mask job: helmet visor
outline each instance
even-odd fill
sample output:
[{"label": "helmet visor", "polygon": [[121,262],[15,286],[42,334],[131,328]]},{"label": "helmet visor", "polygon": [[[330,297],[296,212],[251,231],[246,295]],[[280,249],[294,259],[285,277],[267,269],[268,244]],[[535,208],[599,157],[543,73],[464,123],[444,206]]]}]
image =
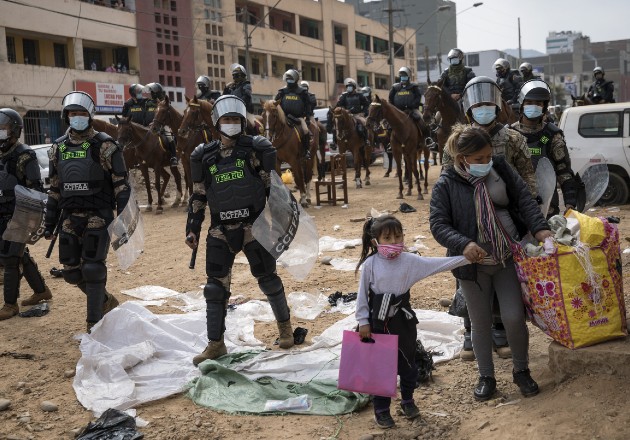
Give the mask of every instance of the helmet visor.
[{"label": "helmet visor", "polygon": [[501,97],[501,92],[494,82],[479,82],[468,86],[464,91],[462,98],[463,104],[465,111],[468,111],[473,105],[481,103],[493,104],[501,108],[502,104]]},{"label": "helmet visor", "polygon": [[89,113],[90,117],[93,117],[95,109],[94,102],[88,94],[81,92],[71,92],[65,96],[62,102],[63,110],[78,110],[80,107]]},{"label": "helmet visor", "polygon": [[246,118],[246,108],[244,102],[236,96],[230,95],[224,95],[215,102],[212,112],[212,121],[215,126],[221,117],[226,115],[235,116]]},{"label": "helmet visor", "polygon": [[7,128],[13,125],[14,120],[7,115],[7,114],[0,112],[0,128]]},{"label": "helmet visor", "polygon": [[518,97],[518,101],[521,106],[526,99],[540,101],[550,101],[551,95],[548,85],[544,81],[538,80],[532,80],[524,83],[519,92]]}]

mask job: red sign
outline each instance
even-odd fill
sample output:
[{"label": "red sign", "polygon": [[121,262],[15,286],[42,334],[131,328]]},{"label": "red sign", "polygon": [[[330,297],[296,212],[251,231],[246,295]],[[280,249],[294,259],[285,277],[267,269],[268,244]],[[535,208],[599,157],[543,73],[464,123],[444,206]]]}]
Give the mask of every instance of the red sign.
[{"label": "red sign", "polygon": [[84,92],[89,94],[94,100],[97,112],[106,113],[120,113],[126,100],[130,98],[128,91],[128,84],[99,83],[76,80],[75,83],[75,90]]}]

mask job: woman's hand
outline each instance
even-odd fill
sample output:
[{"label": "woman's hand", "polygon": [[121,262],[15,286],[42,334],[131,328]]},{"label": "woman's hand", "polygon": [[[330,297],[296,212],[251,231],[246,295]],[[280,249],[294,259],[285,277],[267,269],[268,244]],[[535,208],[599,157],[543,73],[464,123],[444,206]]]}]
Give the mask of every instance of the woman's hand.
[{"label": "woman's hand", "polygon": [[555,236],[554,235],[550,230],[540,230],[542,231],[538,231],[535,235],[536,240],[539,242],[544,242],[546,238],[551,237]]},{"label": "woman's hand", "polygon": [[359,326],[359,334],[361,338],[362,339],[371,337],[371,328],[369,324],[365,324],[367,325],[363,325]]},{"label": "woman's hand", "polygon": [[487,256],[487,252],[483,249],[475,242],[471,242],[466,245],[463,251],[463,255],[465,256],[467,260],[473,263],[477,263],[483,260],[484,257]]}]

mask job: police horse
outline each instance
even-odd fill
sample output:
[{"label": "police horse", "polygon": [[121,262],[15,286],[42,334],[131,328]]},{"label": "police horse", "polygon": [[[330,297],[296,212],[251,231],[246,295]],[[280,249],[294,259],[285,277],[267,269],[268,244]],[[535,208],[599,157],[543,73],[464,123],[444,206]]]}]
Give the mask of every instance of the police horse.
[{"label": "police horse", "polygon": [[[182,196],[181,175],[177,166],[170,165],[170,155],[159,136],[154,134],[150,129],[139,124],[131,122],[131,117],[123,118],[116,117],[118,124],[118,141],[125,149],[130,148],[134,150],[138,161],[145,163],[147,167],[153,169],[155,173],[155,187],[158,194],[156,214],[163,213],[164,195],[166,187],[170,179],[170,174],[164,169],[169,166],[174,178],[177,190],[177,196],[172,206],[175,207],[179,206]],[[146,210],[150,212],[151,202]],[[162,187],[160,178],[164,179]]]},{"label": "police horse", "polygon": [[[306,160],[302,146],[300,128],[291,126],[287,121],[287,118],[278,101],[273,100],[261,101],[263,109],[262,120],[266,136],[268,137],[277,151],[277,170],[280,174],[280,163],[285,162],[290,165],[294,178],[295,183],[300,193],[300,204],[304,207],[308,207],[310,198],[310,184],[313,174],[313,157],[316,156],[316,152],[318,141],[311,142],[311,159]],[[319,138],[318,129],[311,124],[311,128],[314,132],[312,141]]]},{"label": "police horse", "polygon": [[355,180],[356,188],[362,188],[361,173],[361,166],[365,166],[365,186],[370,185],[370,171],[369,166],[371,161],[372,149],[372,145],[366,145],[363,138],[359,133],[357,129],[357,122],[350,111],[341,107],[337,107],[332,110],[333,125],[336,132],[336,138],[340,153],[344,154],[347,150],[352,151],[355,171]]},{"label": "police horse", "polygon": [[[424,194],[428,194],[428,186],[429,150],[425,143],[425,139],[430,133],[427,125],[422,120],[417,123],[410,119],[410,116],[376,94],[369,108],[368,123],[374,126],[384,119],[388,122],[392,129],[390,139],[393,156],[398,165],[397,174],[399,182],[399,190],[398,199],[402,199],[403,184],[402,169],[401,165],[403,156],[406,165],[416,182],[418,194],[417,199],[424,200],[420,186],[420,176],[424,175]],[[424,154],[424,173],[419,169],[417,160],[419,152]],[[410,177],[406,194],[411,197],[413,181]]]}]

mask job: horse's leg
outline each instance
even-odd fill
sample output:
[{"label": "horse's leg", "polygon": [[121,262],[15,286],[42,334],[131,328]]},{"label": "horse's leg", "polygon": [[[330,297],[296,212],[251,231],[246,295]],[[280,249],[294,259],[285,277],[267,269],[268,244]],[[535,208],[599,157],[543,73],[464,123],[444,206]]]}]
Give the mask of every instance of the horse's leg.
[{"label": "horse's leg", "polygon": [[365,184],[367,186],[371,185],[370,180],[370,172],[369,167],[371,162],[372,150],[373,149],[372,145],[372,141],[365,146],[364,162],[364,166],[366,171]]},{"label": "horse's leg", "polygon": [[161,169],[160,167],[156,167],[155,169],[154,167],[155,181],[155,186],[157,194],[157,201],[156,216],[157,214],[161,214],[163,213],[163,209],[162,205],[163,203],[161,185],[160,179]]},{"label": "horse's leg", "polygon": [[388,159],[388,168],[384,176],[385,177],[389,177],[392,170],[393,160],[393,154],[390,150],[390,152],[386,152]]},{"label": "horse's leg", "polygon": [[424,149],[424,160],[425,158],[424,165],[424,194],[428,194],[428,179],[429,165],[428,161],[429,157],[429,150],[426,146]]},{"label": "horse's leg", "polygon": [[177,193],[176,197],[174,201],[171,206],[172,208],[176,208],[180,206],[180,203],[183,195],[182,193],[182,189],[181,174],[177,166],[171,166],[170,169],[174,179],[176,185]]},{"label": "horse's leg", "polygon": [[307,200],[306,195],[304,175],[301,167],[300,160],[297,156],[297,149],[295,157],[292,157],[290,161],[291,168],[293,172],[295,183],[300,193],[300,204],[304,207],[308,207],[309,204]]},{"label": "horse's leg", "polygon": [[148,202],[145,211],[148,212],[152,211],[152,204],[153,202],[151,186],[149,171],[149,169],[147,165],[143,163],[139,164],[139,168],[144,180],[145,186],[147,193],[147,198]]},{"label": "horse's leg", "polygon": [[355,180],[356,188],[358,189],[362,188],[361,173],[362,160],[363,160],[360,149],[360,147],[354,149],[354,155]]},{"label": "horse's leg", "polygon": [[403,187],[402,164],[402,153],[401,149],[399,145],[392,145],[393,155],[397,165],[397,169],[396,171],[399,183],[399,192],[396,198],[399,199],[403,199]]},{"label": "horse's leg", "polygon": [[165,204],[165,196],[168,182],[170,181],[170,175],[163,166],[161,169],[160,167],[160,174],[163,180],[163,182],[161,188],[160,197],[162,205]]}]

